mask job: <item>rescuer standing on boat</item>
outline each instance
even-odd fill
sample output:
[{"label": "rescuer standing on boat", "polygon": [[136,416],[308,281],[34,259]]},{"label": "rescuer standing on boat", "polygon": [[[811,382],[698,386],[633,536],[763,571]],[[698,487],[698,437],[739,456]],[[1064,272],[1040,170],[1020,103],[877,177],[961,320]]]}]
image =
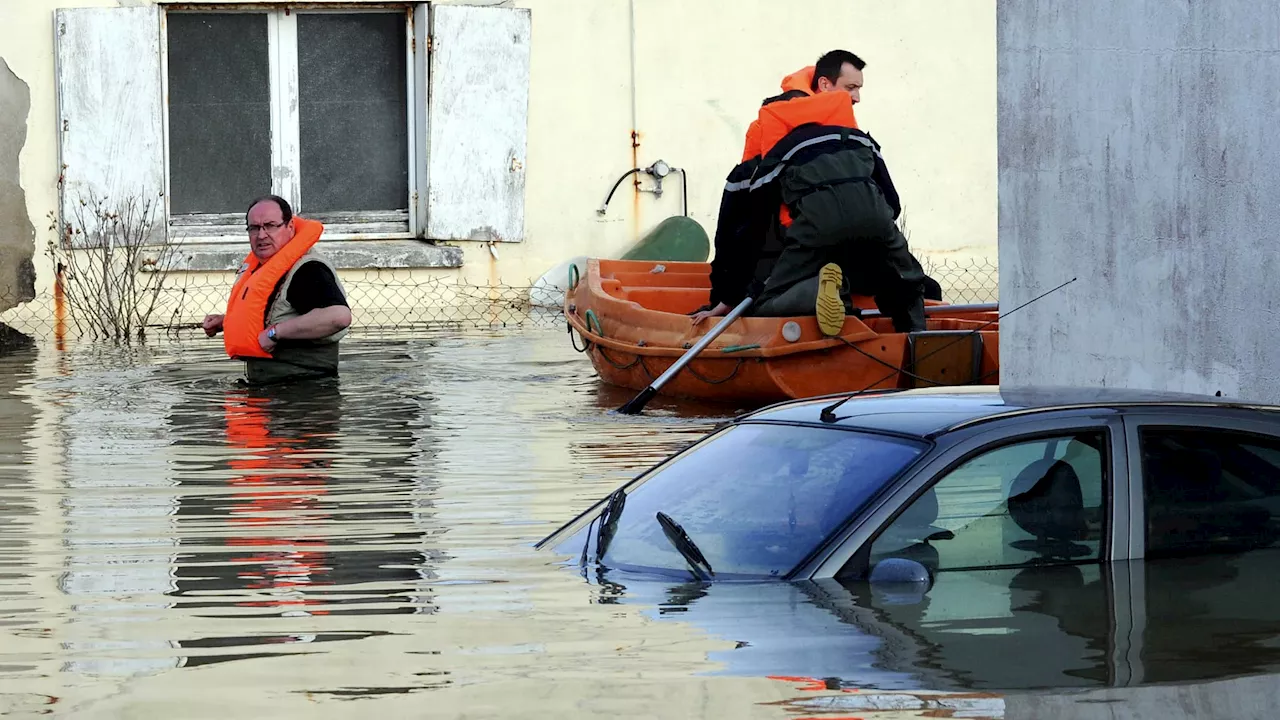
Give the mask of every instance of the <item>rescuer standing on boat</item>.
[{"label": "rescuer standing on boat", "polygon": [[332,265],[313,249],[324,229],[320,222],[294,216],[287,200],[270,194],[252,202],[246,215],[251,251],[240,268],[228,302],[226,314],[208,314],[202,326],[209,337],[224,331],[224,346],[230,358],[245,360],[246,381],[254,385],[338,375],[339,342],[346,334],[352,318],[346,295]]}]

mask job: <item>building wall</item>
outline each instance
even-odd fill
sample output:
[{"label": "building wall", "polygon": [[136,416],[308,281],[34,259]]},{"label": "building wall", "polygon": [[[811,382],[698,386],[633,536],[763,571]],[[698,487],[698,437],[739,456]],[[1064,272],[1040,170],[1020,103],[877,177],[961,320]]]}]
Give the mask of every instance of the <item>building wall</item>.
[{"label": "building wall", "polygon": [[34,229],[28,215],[20,180],[19,159],[27,134],[27,117],[30,106],[29,88],[12,71],[0,57],[0,312],[32,298],[34,291]]},{"label": "building wall", "polygon": [[[497,244],[495,257],[484,243],[461,242],[465,259],[462,269],[421,271],[481,283],[526,284],[570,256],[618,254],[662,219],[680,212],[681,195],[678,177],[668,177],[661,199],[623,183],[603,216],[596,213],[615,180],[626,170],[662,159],[689,172],[689,214],[713,234],[724,175],[740,156],[743,134],[763,98],[776,93],[781,76],[813,62],[823,51],[844,46],[869,60],[859,122],[881,142],[902,196],[912,245],[928,257],[989,257],[995,254],[994,0],[874,2],[869,0],[812,0],[791,4],[785,18],[776,2],[765,0],[720,0],[692,3],[669,0],[521,0],[513,5],[531,9],[533,28],[529,109],[525,241]],[[28,217],[40,228],[36,243],[43,248],[46,214],[57,206],[57,134],[55,104],[53,13],[56,7],[118,4],[99,0],[28,0],[0,7],[0,54],[30,91],[31,105],[20,167]],[[39,290],[47,293],[53,280],[48,260],[39,263]],[[151,0],[118,0],[122,5],[141,5]],[[632,127],[640,143],[633,156]]]},{"label": "building wall", "polygon": [[1280,218],[1280,163],[1276,163],[1275,88],[1280,82],[1280,5],[1233,0],[1211,3],[1166,0],[1102,3],[1019,2],[998,2],[1000,283],[1003,305],[1011,308],[1075,276],[1078,281],[1002,321],[1001,361],[1003,383],[1125,385],[1280,400],[1273,339],[1280,328],[1276,243]]}]

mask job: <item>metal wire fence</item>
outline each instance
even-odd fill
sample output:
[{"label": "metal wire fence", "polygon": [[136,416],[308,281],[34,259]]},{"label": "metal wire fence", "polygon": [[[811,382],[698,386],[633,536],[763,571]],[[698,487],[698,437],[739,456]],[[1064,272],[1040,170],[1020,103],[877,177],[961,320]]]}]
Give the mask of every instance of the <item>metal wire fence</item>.
[{"label": "metal wire fence", "polygon": [[[531,298],[532,283],[521,285],[495,284],[478,285],[424,273],[393,269],[342,271],[340,275],[354,314],[353,330],[402,333],[428,329],[526,327],[532,326],[559,327],[564,321],[557,292],[542,288]],[[0,315],[0,348],[19,333],[33,340],[78,339],[93,341],[137,340],[137,326],[131,328],[126,339],[112,330],[110,314],[95,312],[93,304],[67,297],[67,292],[56,292],[27,299],[0,293],[0,308],[20,303]],[[171,273],[155,293],[152,308],[141,325],[146,337],[198,332],[204,315],[222,311],[235,278],[232,273]],[[920,258],[928,274],[940,283],[946,301],[958,303],[991,302],[998,298],[997,266],[990,260],[955,261]]]}]

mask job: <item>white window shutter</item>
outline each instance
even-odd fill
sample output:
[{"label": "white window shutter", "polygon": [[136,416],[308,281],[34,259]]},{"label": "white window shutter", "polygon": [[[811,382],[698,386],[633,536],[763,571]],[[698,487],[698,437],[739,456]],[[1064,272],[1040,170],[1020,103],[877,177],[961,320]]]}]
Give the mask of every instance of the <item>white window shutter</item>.
[{"label": "white window shutter", "polygon": [[63,222],[74,222],[76,206],[93,198],[107,202],[107,208],[118,208],[127,197],[153,203],[152,228],[162,238],[165,230],[163,108],[160,38],[160,11],[157,5],[123,8],[74,8],[55,11],[56,72],[60,162],[63,174],[60,204]]},{"label": "white window shutter", "polygon": [[429,121],[428,103],[430,84],[430,7],[428,3],[418,3],[413,9],[411,46],[412,50],[412,71],[410,79],[409,100],[413,125],[409,130],[410,210],[409,214],[410,230],[416,238],[427,237],[427,221],[428,173],[427,152]]},{"label": "white window shutter", "polygon": [[524,239],[525,166],[526,162],[530,57],[531,17],[528,9],[446,4],[432,7],[432,52],[427,155],[427,235],[429,239],[517,242]]}]

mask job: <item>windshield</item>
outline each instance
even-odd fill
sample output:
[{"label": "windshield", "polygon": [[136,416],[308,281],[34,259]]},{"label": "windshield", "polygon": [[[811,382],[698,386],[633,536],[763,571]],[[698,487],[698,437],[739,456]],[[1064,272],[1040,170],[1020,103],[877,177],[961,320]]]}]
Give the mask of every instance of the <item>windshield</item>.
[{"label": "windshield", "polygon": [[600,563],[610,568],[689,572],[689,548],[670,523],[677,523],[718,579],[727,575],[780,576],[788,573],[865,502],[926,448],[923,443],[843,429],[759,424],[735,425],[659,468],[629,492],[611,522],[594,521],[556,548],[561,551],[580,552],[585,541],[591,558],[598,551],[596,540],[601,525],[610,526]]}]

